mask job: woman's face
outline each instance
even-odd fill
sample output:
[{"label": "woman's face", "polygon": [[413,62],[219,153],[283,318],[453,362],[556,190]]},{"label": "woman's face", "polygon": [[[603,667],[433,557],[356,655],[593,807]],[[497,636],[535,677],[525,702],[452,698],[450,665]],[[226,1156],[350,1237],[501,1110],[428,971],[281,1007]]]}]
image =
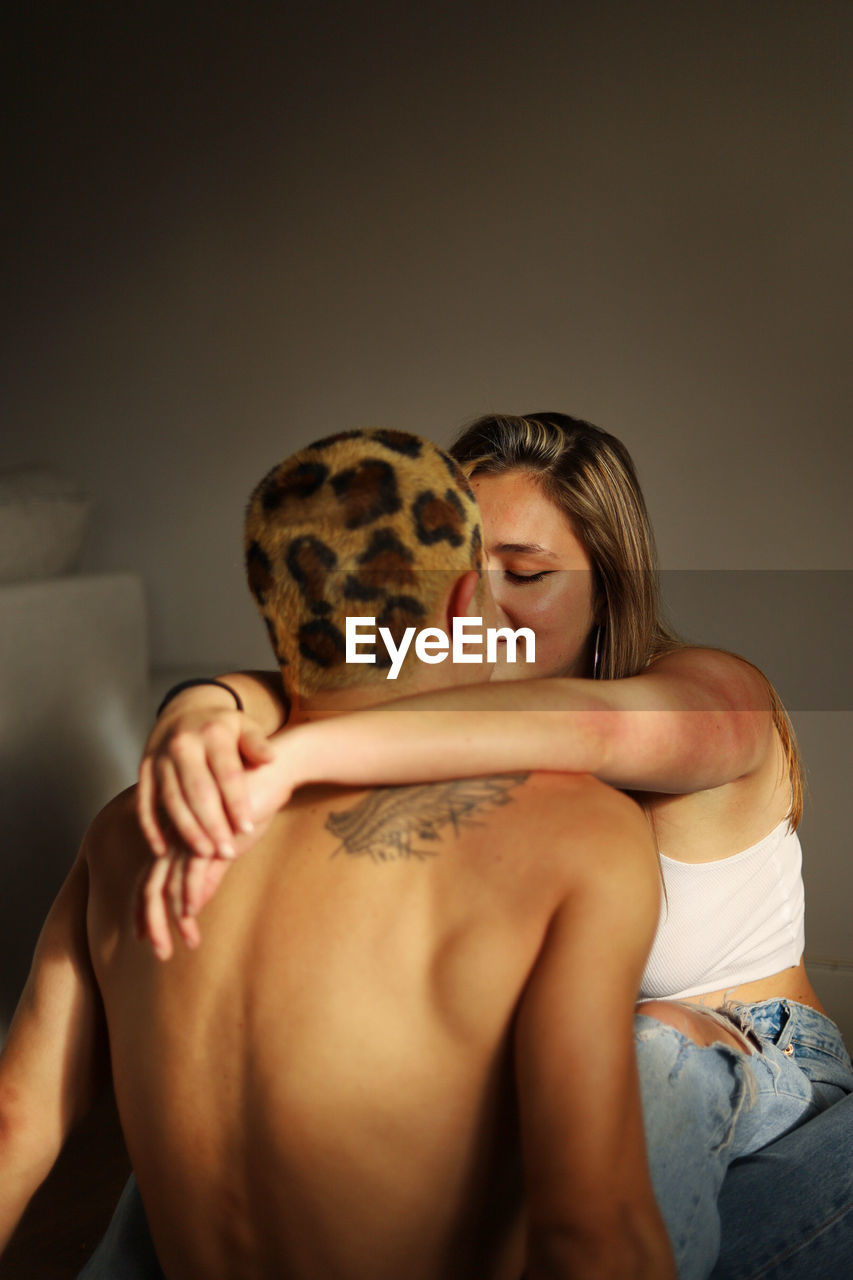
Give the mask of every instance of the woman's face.
[{"label": "woman's face", "polygon": [[590,676],[595,604],[594,575],[589,557],[567,518],[544,494],[531,473],[519,470],[497,474],[475,476],[471,481],[482,515],[487,571],[501,626],[532,628],[536,636],[535,663],[524,663],[524,641],[516,646],[516,663],[507,663],[505,643],[500,644],[493,680],[556,676]]}]

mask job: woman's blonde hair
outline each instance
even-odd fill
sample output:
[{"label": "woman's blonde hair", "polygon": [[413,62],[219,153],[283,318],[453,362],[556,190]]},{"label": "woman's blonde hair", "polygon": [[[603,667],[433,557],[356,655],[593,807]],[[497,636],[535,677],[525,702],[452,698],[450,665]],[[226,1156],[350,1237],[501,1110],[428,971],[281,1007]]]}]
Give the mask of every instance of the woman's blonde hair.
[{"label": "woman's blonde hair", "polygon": [[[470,477],[519,469],[535,475],[545,495],[565,514],[592,560],[600,629],[597,645],[599,661],[595,674],[607,680],[637,675],[658,657],[686,646],[665,619],[661,602],[655,540],[632,458],[621,440],[587,422],[558,412],[539,412],[521,416],[497,415],[481,417],[463,429],[449,451]],[[780,736],[792,785],[791,823],[795,827],[802,813],[802,773],[793,727],[774,689],[764,676],[774,721]]]}]

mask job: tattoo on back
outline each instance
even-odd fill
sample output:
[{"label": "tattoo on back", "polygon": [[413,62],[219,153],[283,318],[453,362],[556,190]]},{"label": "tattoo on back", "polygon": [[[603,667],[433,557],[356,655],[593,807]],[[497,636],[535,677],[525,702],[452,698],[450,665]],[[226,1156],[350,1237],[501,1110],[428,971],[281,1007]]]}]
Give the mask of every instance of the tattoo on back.
[{"label": "tattoo on back", "polygon": [[511,791],[523,783],[529,775],[520,773],[411,786],[378,789],[349,809],[329,814],[325,826],[340,842],[332,856],[344,852],[352,856],[368,856],[374,861],[388,862],[412,857],[422,860],[436,855],[443,828],[450,826],[455,835],[463,826],[477,825],[479,814],[490,807],[509,803]]}]

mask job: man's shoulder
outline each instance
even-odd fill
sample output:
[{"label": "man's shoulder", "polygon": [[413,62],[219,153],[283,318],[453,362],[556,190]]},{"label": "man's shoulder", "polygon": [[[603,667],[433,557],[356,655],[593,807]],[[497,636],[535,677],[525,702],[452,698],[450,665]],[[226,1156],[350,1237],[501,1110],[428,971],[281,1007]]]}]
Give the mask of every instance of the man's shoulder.
[{"label": "man's shoulder", "polygon": [[644,851],[651,863],[654,859],[654,845],[648,821],[639,804],[624,793],[587,774],[566,774],[542,771],[530,774],[516,793],[517,803],[498,829],[509,838],[523,839],[523,848],[536,852],[536,860],[543,868],[549,866],[556,875],[568,870],[574,878],[580,865],[587,861],[599,873],[606,863],[614,868],[624,860]]},{"label": "man's shoulder", "polygon": [[137,788],[134,784],[118,794],[105,804],[92,820],[86,834],[86,839],[99,840],[115,828],[116,824],[125,824],[131,821],[136,823],[136,798]]},{"label": "man's shoulder", "polygon": [[626,794],[589,774],[543,771],[526,774],[525,785],[518,792],[519,801],[527,808],[551,815],[572,814],[576,820],[580,814],[590,822],[605,822],[622,821],[632,823],[644,821],[641,807]]},{"label": "man's shoulder", "polygon": [[[314,823],[322,823],[324,836],[332,838],[335,854],[367,855],[376,862],[396,861],[413,856],[420,860],[459,838],[471,854],[475,867],[483,868],[483,846],[500,856],[515,850],[537,848],[543,867],[552,855],[556,857],[568,842],[575,851],[606,829],[610,831],[643,822],[639,808],[624,795],[588,775],[570,775],[544,771],[493,774],[393,787],[379,787],[359,792],[337,791],[331,796],[304,796],[296,800],[293,812],[304,810]],[[272,840],[286,841],[287,810],[270,833]]]},{"label": "man's shoulder", "polygon": [[120,793],[106,804],[91,822],[83,840],[82,853],[91,867],[104,857],[114,858],[116,847],[136,851],[142,840],[136,812],[136,787],[132,786]]}]

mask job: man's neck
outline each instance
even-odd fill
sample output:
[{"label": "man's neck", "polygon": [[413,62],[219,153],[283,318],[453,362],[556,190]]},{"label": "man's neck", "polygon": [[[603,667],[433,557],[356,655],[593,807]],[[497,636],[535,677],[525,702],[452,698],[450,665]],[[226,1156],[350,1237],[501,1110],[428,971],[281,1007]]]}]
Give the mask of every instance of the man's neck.
[{"label": "man's neck", "polygon": [[[321,720],[383,705],[436,686],[435,681],[421,681],[414,678],[400,679],[393,681],[383,679],[378,675],[364,684],[355,688],[329,691],[305,697],[292,694],[288,722],[290,726]],[[282,671],[282,677],[286,688],[288,684]]]}]

